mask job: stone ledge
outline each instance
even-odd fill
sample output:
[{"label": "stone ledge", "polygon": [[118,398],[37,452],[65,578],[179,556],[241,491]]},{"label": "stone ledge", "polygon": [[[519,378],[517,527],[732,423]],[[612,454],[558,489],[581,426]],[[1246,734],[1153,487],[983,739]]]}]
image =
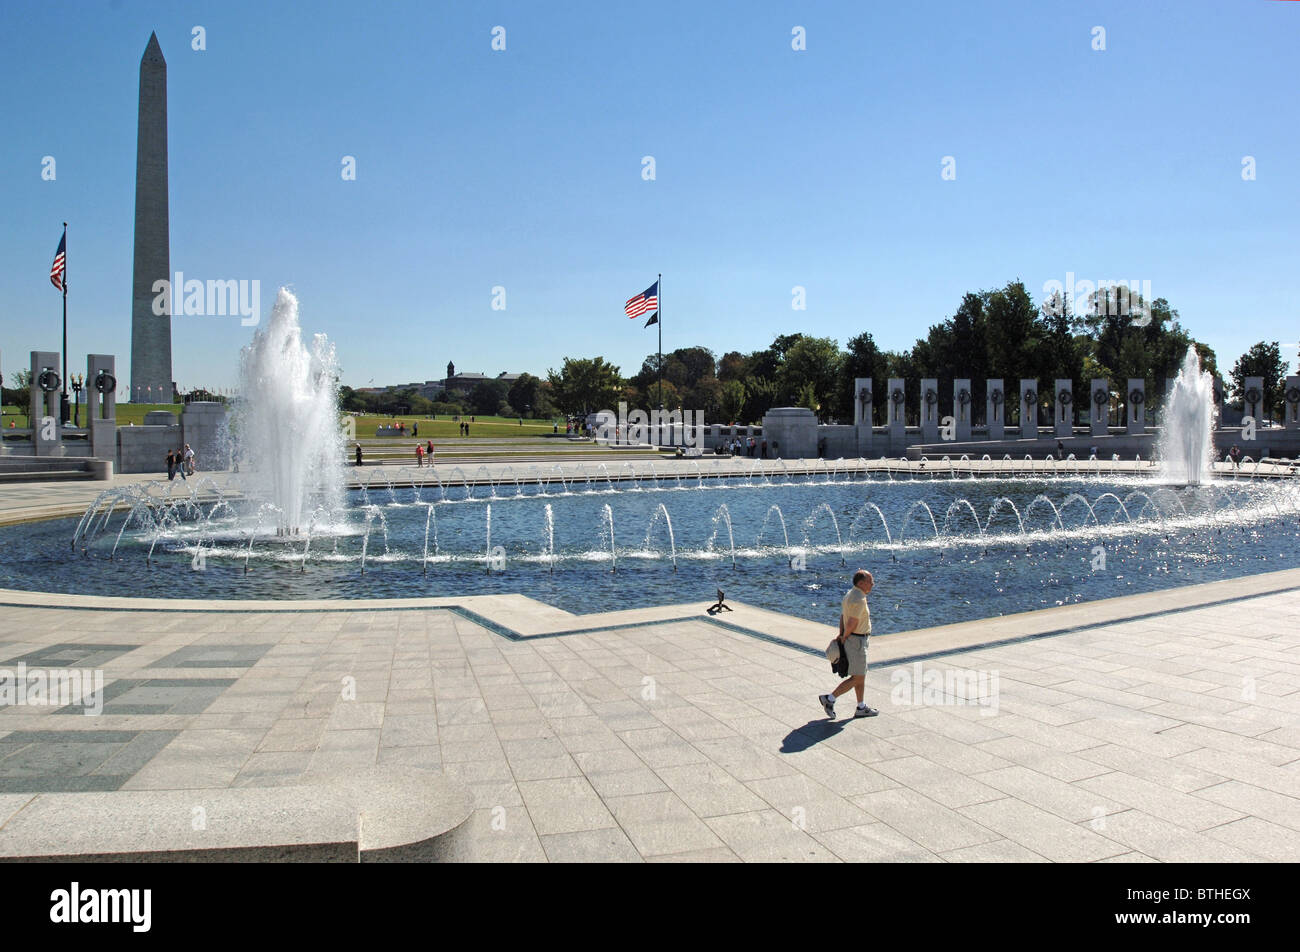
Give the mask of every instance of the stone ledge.
[{"label": "stone ledge", "polygon": [[437,772],[409,767],[375,767],[342,774],[315,774],[292,786],[256,786],[163,791],[127,790],[102,793],[55,793],[8,796],[0,815],[0,862],[459,862],[473,860],[467,824],[474,806],[467,788]]}]

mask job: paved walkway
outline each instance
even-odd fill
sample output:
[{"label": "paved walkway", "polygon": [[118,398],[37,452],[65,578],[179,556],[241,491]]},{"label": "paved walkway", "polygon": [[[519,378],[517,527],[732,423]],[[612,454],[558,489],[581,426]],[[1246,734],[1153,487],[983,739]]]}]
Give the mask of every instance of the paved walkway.
[{"label": "paved walkway", "polygon": [[107,706],[97,718],[39,705],[0,708],[0,827],[39,790],[159,790],[290,783],[305,772],[395,763],[437,768],[474,791],[474,839],[481,860],[1300,861],[1300,572],[1276,575],[1180,590],[1186,598],[1153,610],[1149,595],[1097,603],[1072,626],[1021,615],[1018,639],[983,649],[970,644],[1007,639],[1005,619],[881,638],[873,647],[867,697],[882,713],[874,719],[825,719],[814,697],[835,681],[811,646],[829,639],[829,629],[779,644],[743,630],[756,616],[745,606],[714,621],[698,605],[659,616],[584,616],[580,631],[561,612],[516,596],[372,604],[158,603],[0,592],[0,667],[73,666],[105,672]]}]

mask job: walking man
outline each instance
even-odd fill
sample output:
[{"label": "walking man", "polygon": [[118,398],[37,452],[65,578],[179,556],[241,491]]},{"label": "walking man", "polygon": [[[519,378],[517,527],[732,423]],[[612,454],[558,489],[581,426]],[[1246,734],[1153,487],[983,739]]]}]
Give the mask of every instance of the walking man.
[{"label": "walking man", "polygon": [[194,462],[195,460],[195,455],[190,445],[188,443],[184,445],[183,462],[183,466],[188,475],[195,475],[195,470]]},{"label": "walking man", "polygon": [[838,640],[848,659],[848,677],[830,694],[818,696],[828,717],[835,718],[834,704],[836,698],[852,689],[856,692],[857,703],[854,718],[878,716],[878,710],[868,707],[864,701],[867,639],[871,631],[870,613],[867,598],[875,584],[871,572],[859,569],[853,576],[853,585],[843,597]]}]

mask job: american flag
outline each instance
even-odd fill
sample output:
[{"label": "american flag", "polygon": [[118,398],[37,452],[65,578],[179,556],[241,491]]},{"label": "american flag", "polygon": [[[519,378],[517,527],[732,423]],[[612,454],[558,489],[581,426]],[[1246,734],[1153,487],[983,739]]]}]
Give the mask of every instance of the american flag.
[{"label": "american flag", "polygon": [[66,249],[66,231],[62,237],[50,271],[50,281],[56,289],[67,292],[64,281],[65,271]]},{"label": "american flag", "polygon": [[659,282],[657,281],[644,292],[628,300],[625,305],[625,311],[629,318],[635,319],[649,312],[657,310],[658,306],[658,298]]}]

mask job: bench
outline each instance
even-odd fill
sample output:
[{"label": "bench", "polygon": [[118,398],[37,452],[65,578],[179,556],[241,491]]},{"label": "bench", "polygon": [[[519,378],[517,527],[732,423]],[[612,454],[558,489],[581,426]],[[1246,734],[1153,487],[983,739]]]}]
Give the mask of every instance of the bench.
[{"label": "bench", "polygon": [[390,765],[340,773],[304,775],[296,785],[173,790],[120,790],[108,792],[8,794],[0,818],[0,862],[235,862],[278,861],[307,862],[449,862],[473,860],[468,821],[474,808],[469,789],[435,771]]}]

